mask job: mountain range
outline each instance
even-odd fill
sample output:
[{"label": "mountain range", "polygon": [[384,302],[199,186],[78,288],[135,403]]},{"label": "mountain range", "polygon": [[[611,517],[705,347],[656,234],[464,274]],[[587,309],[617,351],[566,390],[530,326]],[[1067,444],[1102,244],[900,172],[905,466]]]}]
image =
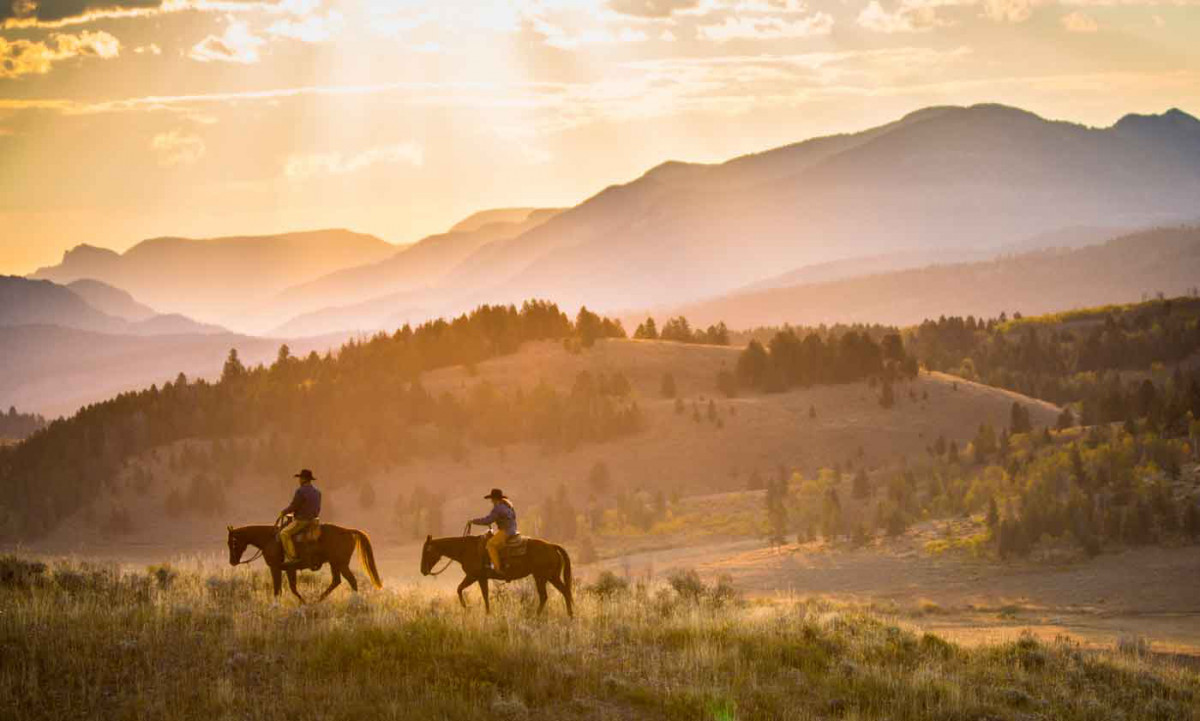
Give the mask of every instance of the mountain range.
[{"label": "mountain range", "polygon": [[1200,210],[1200,121],[1177,109],[1157,115],[1127,115],[1111,126],[1099,128],[1045,119],[1020,109],[997,105],[927,108],[867,131],[816,138],[715,164],[666,162],[623,185],[613,185],[569,209],[508,208],[476,214],[442,233],[401,248],[367,235],[336,231],[206,240],[163,238],[143,242],[121,255],[83,245],[67,253],[63,263],[33,275],[63,282],[89,277],[123,288],[153,306],[240,330],[299,336],[349,329],[391,329],[405,322],[458,313],[484,302],[517,302],[530,297],[552,298],[567,308],[584,305],[606,312],[681,306],[732,293],[794,271],[815,281],[914,267],[932,262],[978,261],[1012,250],[1098,242],[1123,230],[1195,221]]},{"label": "mountain range", "polygon": [[[859,320],[903,324],[946,313],[1036,312],[1135,299],[1145,294],[1190,292],[1200,269],[1196,223],[1200,214],[1200,120],[1180,111],[1126,116],[1110,127],[1098,128],[1048,120],[1010,106],[930,107],[868,131],[813,139],[715,164],[665,162],[626,184],[610,186],[571,208],[506,207],[475,213],[442,232],[408,245],[392,245],[372,235],[336,230],[206,239],[168,237],[146,240],[121,253],[81,244],[27,279],[0,277],[0,366],[6,371],[0,401],[51,415],[180,372],[212,375],[233,346],[250,362],[269,360],[284,337],[296,351],[328,349],[351,335],[457,314],[482,303],[518,303],[534,296],[626,317],[683,313],[700,325],[722,320],[732,327]],[[38,362],[67,348],[82,366]]]},{"label": "mountain range", "polygon": [[[666,162],[629,183],[611,187],[517,235],[491,240],[415,293],[411,285],[337,311],[335,325],[384,329],[412,319],[456,313],[483,302],[516,302],[531,296],[554,298],[568,308],[584,304],[602,311],[683,304],[722,295],[795,269],[860,257],[905,255],[921,259],[979,260],[1013,247],[1028,249],[1085,235],[1100,241],[1102,232],[1195,220],[1200,196],[1200,121],[1178,110],[1147,116],[1129,115],[1107,129],[1050,121],[1019,109],[995,105],[927,108],[890,124],[859,133],[818,138],[713,165]],[[329,330],[329,315],[304,314],[282,327],[295,334]]]},{"label": "mountain range", "polygon": [[650,314],[661,319],[682,314],[699,327],[721,321],[734,328],[779,325],[816,325],[824,323],[880,323],[906,326],[943,315],[997,317],[1001,312],[1035,314],[1116,303],[1135,302],[1161,293],[1169,297],[1196,293],[1200,285],[1200,225],[1147,230],[1118,237],[1102,244],[1071,249],[1058,248],[1007,255],[985,261],[948,263],[814,282],[794,282],[794,273],[728,295],[691,304],[626,315],[626,323],[637,323]]},{"label": "mountain range", "polygon": [[163,237],[142,241],[123,253],[82,244],[66,252],[60,264],[39,269],[29,277],[65,284],[83,279],[97,280],[122,289],[154,307],[207,321],[245,328],[254,324],[260,305],[288,287],[313,280],[336,269],[379,261],[396,252],[399,248],[373,236],[342,230],[324,230],[265,236],[228,237],[209,239]]}]

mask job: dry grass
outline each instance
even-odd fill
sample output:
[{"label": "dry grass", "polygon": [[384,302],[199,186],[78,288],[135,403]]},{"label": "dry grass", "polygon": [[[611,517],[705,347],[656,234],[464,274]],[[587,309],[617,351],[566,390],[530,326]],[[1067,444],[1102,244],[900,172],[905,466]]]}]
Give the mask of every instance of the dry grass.
[{"label": "dry grass", "polygon": [[675,579],[672,585],[638,584],[600,594],[580,590],[579,616],[571,622],[556,602],[547,618],[535,618],[527,589],[507,588],[492,617],[459,609],[451,596],[403,588],[341,597],[329,604],[302,608],[271,603],[261,575],[208,566],[134,572],[53,561],[45,573],[9,574],[0,592],[0,709],[22,719],[96,718],[215,719],[223,718],[584,719],[1200,719],[1200,675],[1188,669],[1151,662],[1144,654],[1090,654],[1068,644],[1032,640],[966,649],[929,634],[917,635],[861,609],[789,599],[749,603],[694,578]]}]

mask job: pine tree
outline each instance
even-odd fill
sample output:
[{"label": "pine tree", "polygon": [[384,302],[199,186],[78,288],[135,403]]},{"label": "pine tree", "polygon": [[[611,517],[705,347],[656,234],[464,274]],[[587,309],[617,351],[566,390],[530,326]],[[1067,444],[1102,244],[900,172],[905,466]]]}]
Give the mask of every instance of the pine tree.
[{"label": "pine tree", "polygon": [[677,388],[673,373],[665,372],[662,377],[660,387],[660,393],[663,397],[668,399],[677,397]]},{"label": "pine tree", "polygon": [[891,381],[888,379],[884,379],[881,394],[879,401],[880,405],[885,409],[889,409],[893,407],[895,402],[894,393]]}]

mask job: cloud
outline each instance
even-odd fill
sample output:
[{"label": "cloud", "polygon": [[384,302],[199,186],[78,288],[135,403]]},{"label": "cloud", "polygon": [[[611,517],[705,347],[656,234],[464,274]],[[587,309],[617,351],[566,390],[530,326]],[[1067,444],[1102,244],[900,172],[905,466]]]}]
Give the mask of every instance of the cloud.
[{"label": "cloud", "polygon": [[94,57],[105,59],[118,57],[120,48],[120,42],[109,33],[84,31],[78,34],[54,34],[45,41],[16,40],[10,41],[0,37],[0,78],[15,78],[24,75],[49,73],[53,64],[76,57]]},{"label": "cloud", "polygon": [[1079,11],[1075,11],[1061,17],[1060,21],[1065,29],[1069,32],[1078,33],[1093,33],[1098,31],[1099,27],[1098,23],[1091,17]]},{"label": "cloud", "polygon": [[859,26],[872,31],[888,34],[895,33],[908,33],[929,31],[935,28],[949,26],[952,22],[938,16],[937,8],[955,3],[941,1],[917,0],[902,0],[892,12],[887,11],[878,0],[873,0],[859,13],[856,22]]},{"label": "cloud", "polygon": [[159,165],[163,167],[171,167],[179,165],[190,165],[195,163],[204,155],[206,147],[202,139],[194,134],[186,134],[178,129],[154,135],[149,146],[158,154]]},{"label": "cloud", "polygon": [[666,18],[679,11],[694,9],[700,5],[700,0],[609,0],[608,7],[618,13],[643,18],[652,18],[659,19]]},{"label": "cloud", "polygon": [[983,0],[983,15],[994,22],[1020,23],[1026,21],[1031,17],[1034,5],[1038,0]]},{"label": "cloud", "polygon": [[308,42],[326,42],[334,38],[344,27],[344,19],[340,12],[330,11],[324,15],[310,14],[299,19],[285,18],[277,21],[267,28],[267,33],[274,37],[279,37]]},{"label": "cloud", "polygon": [[189,57],[200,62],[209,62],[213,61],[252,64],[260,60],[259,48],[267,42],[252,33],[247,24],[229,16],[227,19],[228,25],[224,34],[220,36],[210,35],[194,46],[189,53]]},{"label": "cloud", "polygon": [[406,164],[417,167],[421,166],[424,160],[422,147],[412,142],[370,149],[353,155],[347,156],[339,152],[295,155],[288,158],[283,173],[289,180],[302,181],[318,175],[339,175],[351,173],[379,164]]},{"label": "cloud", "polygon": [[0,19],[5,27],[40,26],[58,26],[107,17],[135,16],[149,14],[160,9],[164,0],[0,0]]},{"label": "cloud", "polygon": [[773,16],[755,17],[746,16],[728,17],[721,24],[701,25],[697,27],[698,36],[703,39],[721,42],[739,39],[762,39],[797,38],[826,35],[830,33],[834,24],[834,18],[828,13],[818,12],[801,18],[793,19]]}]

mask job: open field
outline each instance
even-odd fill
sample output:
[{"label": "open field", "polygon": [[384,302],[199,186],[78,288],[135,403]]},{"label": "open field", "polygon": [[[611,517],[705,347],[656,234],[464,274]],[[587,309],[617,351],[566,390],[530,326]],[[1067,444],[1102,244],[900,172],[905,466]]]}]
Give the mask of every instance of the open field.
[{"label": "open field", "polygon": [[958,646],[901,619],[823,601],[742,599],[730,586],[684,577],[671,583],[579,587],[579,617],[568,621],[557,598],[545,618],[532,617],[532,594],[514,587],[502,593],[493,616],[459,609],[450,595],[402,585],[304,608],[270,603],[263,574],[203,565],[143,570],[53,562],[44,573],[6,577],[1,593],[0,642],[6,650],[0,673],[0,709],[20,709],[18,718],[301,719],[314,718],[499,719],[1185,719],[1200,718],[1200,674],[1183,664],[1147,655],[1128,645],[1123,653],[1090,651],[1065,640],[1046,642],[1027,637],[1000,644]]}]

